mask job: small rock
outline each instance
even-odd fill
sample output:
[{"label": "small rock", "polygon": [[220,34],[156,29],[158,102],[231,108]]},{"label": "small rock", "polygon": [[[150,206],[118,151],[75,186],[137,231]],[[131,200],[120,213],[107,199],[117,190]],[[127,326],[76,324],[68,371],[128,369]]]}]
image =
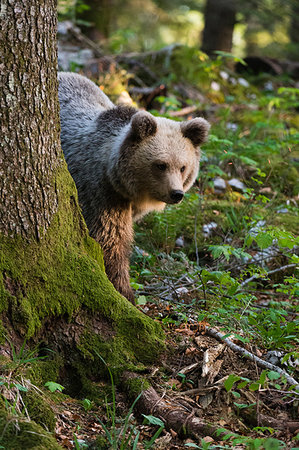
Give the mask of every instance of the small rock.
[{"label": "small rock", "polygon": [[238,125],[234,123],[229,122],[226,124],[226,128],[229,130],[236,131],[238,129]]},{"label": "small rock", "polygon": [[183,248],[185,245],[184,238],[185,237],[181,236],[177,238],[175,242],[175,246],[181,248]]},{"label": "small rock", "polygon": [[249,87],[249,84],[247,80],[243,78],[238,78],[238,81],[239,85],[243,86],[244,87]]},{"label": "small rock", "polygon": [[58,62],[59,68],[65,71],[70,70],[72,64],[75,64],[81,67],[86,65],[88,61],[90,61],[94,56],[92,50],[88,49],[81,49],[77,46],[67,45],[62,46],[58,42]]},{"label": "small rock", "polygon": [[210,224],[204,224],[202,228],[203,229],[203,233],[205,237],[209,237],[212,233],[217,227],[218,226],[217,223],[213,222],[208,223]]},{"label": "small rock", "polygon": [[144,250],[137,246],[134,246],[134,249],[136,253],[140,256],[149,256],[149,253],[148,253]]},{"label": "small rock", "polygon": [[273,83],[271,81],[267,81],[264,85],[264,89],[267,91],[272,91],[274,90]]},{"label": "small rock", "polygon": [[246,187],[243,182],[235,178],[234,178],[230,180],[229,179],[228,183],[232,188],[232,189],[237,191],[242,192],[246,189]]},{"label": "small rock", "polygon": [[226,189],[226,185],[225,180],[220,177],[216,177],[213,181],[214,185],[214,192],[217,193],[223,193]]},{"label": "small rock", "polygon": [[279,365],[280,363],[281,358],[283,357],[283,353],[279,351],[274,350],[272,351],[268,351],[265,356],[265,360],[274,365]]},{"label": "small rock", "polygon": [[287,208],[279,208],[281,209],[277,210],[277,213],[284,214],[289,212]]},{"label": "small rock", "polygon": [[252,257],[251,262],[261,265],[263,267],[280,253],[278,248],[275,246],[271,246],[258,252]]},{"label": "small rock", "polygon": [[262,220],[259,220],[256,225],[249,230],[249,234],[254,237],[258,235],[262,228],[266,225],[266,221]]},{"label": "small rock", "polygon": [[[251,100],[256,100],[257,97],[256,94],[252,93],[251,94],[247,94],[248,98],[253,99]],[[254,106],[255,109],[257,105],[251,105]]]},{"label": "small rock", "polygon": [[58,22],[57,29],[57,33],[59,37],[59,38],[64,37],[70,38],[73,37],[72,32],[79,33],[80,31],[80,29],[74,25],[72,21],[68,20],[60,22]]},{"label": "small rock", "polygon": [[220,84],[214,81],[212,81],[211,84],[211,89],[215,91],[220,91]]},{"label": "small rock", "polygon": [[183,295],[183,294],[187,294],[188,293],[188,289],[185,287],[181,287],[176,289],[175,288],[175,292],[173,296],[176,297],[178,296],[179,297]]},{"label": "small rock", "polygon": [[228,73],[224,71],[221,71],[219,72],[222,79],[224,80],[228,80],[229,76],[229,75]]}]

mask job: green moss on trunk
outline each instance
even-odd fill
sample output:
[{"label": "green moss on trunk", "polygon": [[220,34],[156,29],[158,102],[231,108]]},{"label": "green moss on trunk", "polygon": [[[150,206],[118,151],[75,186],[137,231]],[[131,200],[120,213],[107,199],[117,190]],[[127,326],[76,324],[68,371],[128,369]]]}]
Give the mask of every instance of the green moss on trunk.
[{"label": "green moss on trunk", "polygon": [[60,200],[59,208],[46,234],[40,242],[33,241],[29,243],[17,236],[13,238],[0,235],[0,244],[3,249],[0,264],[0,309],[3,317],[8,317],[14,329],[24,338],[43,336],[44,324],[51,322],[55,333],[55,321],[60,319],[60,327],[66,329],[73,321],[74,317],[80,317],[81,323],[76,336],[71,338],[76,347],[73,351],[76,364],[84,358],[84,368],[94,368],[95,350],[104,357],[106,362],[116,369],[130,367],[139,363],[149,363],[157,358],[163,347],[163,334],[159,325],[144,315],[117,292],[106,277],[101,249],[97,243],[89,237],[85,224],[79,210],[75,186],[64,164],[56,179],[56,184]]}]

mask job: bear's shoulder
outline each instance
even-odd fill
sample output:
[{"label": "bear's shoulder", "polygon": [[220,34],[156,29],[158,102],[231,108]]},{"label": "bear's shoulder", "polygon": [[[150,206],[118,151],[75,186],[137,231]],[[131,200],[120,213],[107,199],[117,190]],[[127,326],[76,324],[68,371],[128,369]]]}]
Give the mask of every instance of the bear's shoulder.
[{"label": "bear's shoulder", "polygon": [[100,107],[103,109],[110,109],[115,107],[115,106],[99,87],[93,82],[84,76],[70,72],[58,72],[59,90],[59,98],[60,104],[64,104],[64,103],[78,106],[80,105],[84,107],[87,105],[95,107]]}]

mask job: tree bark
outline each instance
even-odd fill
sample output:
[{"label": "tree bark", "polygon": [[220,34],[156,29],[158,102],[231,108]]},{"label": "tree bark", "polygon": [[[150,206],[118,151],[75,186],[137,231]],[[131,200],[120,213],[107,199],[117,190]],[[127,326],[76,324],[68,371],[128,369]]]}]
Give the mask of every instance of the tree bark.
[{"label": "tree bark", "polygon": [[204,18],[205,23],[202,42],[202,51],[210,55],[216,50],[228,52],[231,52],[232,48],[232,42],[234,27],[236,20],[236,0],[207,0],[205,9]]},{"label": "tree bark", "polygon": [[3,138],[1,144],[0,199],[1,203],[0,218],[0,231],[7,235],[12,236],[16,233],[27,239],[34,238],[39,239],[47,230],[58,207],[58,193],[56,189],[54,174],[63,161],[59,141],[58,101],[56,96],[57,84],[55,69],[57,64],[55,39],[56,29],[56,16],[50,13],[55,9],[55,0],[32,0],[25,5],[21,0],[7,0],[1,3],[1,48],[3,59],[1,73],[1,134]]}]

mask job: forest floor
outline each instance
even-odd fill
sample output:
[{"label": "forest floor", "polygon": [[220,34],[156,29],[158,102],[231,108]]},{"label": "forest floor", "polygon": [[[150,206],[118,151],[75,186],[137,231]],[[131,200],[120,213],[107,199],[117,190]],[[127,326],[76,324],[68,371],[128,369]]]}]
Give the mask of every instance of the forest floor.
[{"label": "forest floor", "polygon": [[[55,392],[50,404],[56,418],[55,437],[62,448],[91,449],[219,449],[299,449],[298,392],[294,384],[283,374],[249,360],[221,340],[214,338],[211,330],[219,331],[233,343],[298,379],[299,341],[299,281],[298,277],[299,219],[299,148],[298,81],[262,74],[254,79],[241,77],[232,68],[232,55],[222,55],[211,61],[197,49],[180,47],[156,64],[153,57],[136,62],[137,74],[129,74],[115,64],[95,80],[115,102],[123,90],[128,98],[130,93],[138,105],[158,115],[178,120],[202,116],[211,122],[211,136],[203,148],[200,175],[195,186],[180,205],[166,207],[165,213],[148,215],[135,229],[136,244],[131,265],[132,286],[136,293],[137,307],[162,325],[166,335],[167,349],[154,367],[149,367],[144,374],[160,397],[172,408],[180,408],[188,413],[188,418],[196,417],[204,424],[212,424],[216,431],[186,437],[164,426],[163,418],[155,414],[155,406],[148,417],[139,416],[120,388],[103,381],[93,381],[97,394],[85,399],[79,391],[77,396]],[[16,409],[13,400],[8,408]],[[150,74],[155,80],[145,80]],[[223,428],[228,432],[224,439]]]},{"label": "forest floor", "polygon": [[[104,407],[91,403],[89,408],[84,407],[84,402],[68,398],[56,406],[57,424],[55,432],[57,440],[63,448],[122,448],[102,443],[99,447],[99,436],[106,438],[105,431],[98,418],[107,425],[116,443],[118,437],[127,439],[131,433],[134,438],[140,433],[137,448],[169,449],[204,448],[243,449],[247,448],[270,449],[282,448],[291,449],[298,448],[297,440],[299,431],[298,406],[298,394],[293,390],[288,389],[287,383],[266,379],[256,386],[253,380],[260,380],[262,370],[256,363],[244,358],[205,332],[206,323],[195,323],[190,317],[188,321],[177,326],[173,324],[165,326],[167,336],[168,350],[157,366],[151,368],[147,375],[152,385],[162,398],[171,404],[173,408],[178,406],[187,410],[189,414],[198,417],[204,422],[212,424],[218,428],[231,431],[230,439],[223,440],[207,435],[201,438],[197,436],[186,437],[180,436],[173,430],[162,429],[161,433],[150,447],[146,447],[159,427],[141,417],[134,416],[123,392],[115,391],[115,418],[112,413],[114,403],[109,399]],[[172,306],[161,303],[146,303],[147,314],[154,318],[175,317],[176,313]],[[254,344],[244,345],[236,339],[231,340],[264,359],[266,351],[258,349]],[[235,376],[235,387],[226,389],[224,382]],[[124,423],[129,416],[128,427],[123,435]],[[99,390],[108,388],[104,383],[98,383]],[[262,303],[267,299],[264,294],[256,302]],[[283,294],[279,300],[285,301]],[[239,384],[243,381],[243,387]]]},{"label": "forest floor", "polygon": [[[129,75],[112,63],[108,73],[99,75],[98,84],[115,101],[130,101],[129,92],[138,104],[153,113],[177,120],[203,116],[212,123],[210,140],[203,148],[200,176],[196,186],[181,205],[167,207],[163,214],[153,214],[146,217],[135,229],[136,245],[131,265],[132,286],[135,290],[138,307],[146,314],[162,323],[167,337],[167,350],[160,361],[145,374],[160,397],[172,407],[187,411],[189,417],[198,417],[202,422],[229,432],[224,438],[220,431],[184,436],[164,426],[163,417],[155,417],[155,406],[149,417],[135,416],[124,393],[115,388],[115,402],[107,384],[98,383],[99,390],[107,393],[106,402],[66,399],[57,408],[56,440],[65,448],[176,449],[196,448],[207,449],[299,449],[298,391],[284,375],[247,359],[213,335],[210,330],[219,331],[237,345],[295,378],[298,373],[298,253],[299,235],[298,196],[299,127],[298,104],[298,83],[264,74],[254,79],[241,78],[231,68],[231,54],[211,61],[197,50],[179,48],[170,55],[170,66],[163,68],[163,60],[155,67],[154,58],[136,63],[138,83],[143,76],[142,68],[150,67],[160,84],[157,88],[148,88],[147,81],[139,87],[134,86],[134,73]],[[133,87],[128,86],[128,80],[133,80]]]}]

